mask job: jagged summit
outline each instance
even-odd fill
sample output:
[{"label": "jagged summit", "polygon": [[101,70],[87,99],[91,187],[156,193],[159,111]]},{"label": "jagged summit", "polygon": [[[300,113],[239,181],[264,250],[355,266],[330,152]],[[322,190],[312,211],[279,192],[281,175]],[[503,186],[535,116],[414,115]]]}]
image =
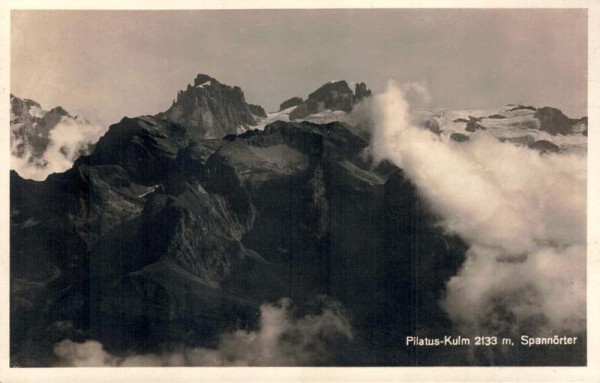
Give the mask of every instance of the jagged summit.
[{"label": "jagged summit", "polygon": [[17,106],[21,104],[25,105],[29,107],[35,106],[36,107],[41,108],[41,105],[37,102],[33,100],[24,98],[23,99],[18,97],[11,93],[10,96],[11,104],[11,108],[16,108]]},{"label": "jagged summit", "polygon": [[281,104],[280,110],[285,109],[284,106],[290,107],[297,105],[296,109],[291,111],[289,117],[291,120],[304,118],[310,115],[328,110],[333,112],[337,111],[350,112],[356,104],[365,98],[370,97],[372,94],[364,82],[357,83],[354,92],[344,79],[339,81],[331,81],[322,85],[316,90],[309,94],[308,98],[303,103],[301,98],[297,97],[288,100]]},{"label": "jagged summit", "polygon": [[55,113],[59,115],[69,117],[73,117],[71,114],[62,107],[60,106],[58,106],[50,110],[50,113]]},{"label": "jagged summit", "polygon": [[294,107],[304,102],[303,98],[295,96],[287,100],[280,104],[279,111],[282,111],[289,108]]},{"label": "jagged summit", "polygon": [[186,126],[195,138],[219,138],[229,134],[239,133],[249,126],[255,125],[259,117],[267,117],[261,106],[248,104],[240,87],[225,85],[207,74],[198,74],[192,84],[188,84],[187,89],[179,91],[171,107],[166,111],[156,116]]},{"label": "jagged summit", "polygon": [[350,111],[352,107],[352,102],[354,95],[351,89],[345,79],[340,81],[330,82],[323,85],[313,92],[308,97],[308,101],[323,102],[325,107],[339,109],[346,111]]},{"label": "jagged summit", "polygon": [[208,82],[210,82],[214,81],[218,83],[218,81],[214,78],[208,75],[204,74],[198,74],[194,80],[194,86],[209,85]]},{"label": "jagged summit", "polygon": [[372,91],[366,87],[368,86],[363,82],[359,82],[361,83],[356,84],[355,89],[355,96],[354,94],[355,99],[355,103],[360,101],[365,98],[371,97],[372,95]]},{"label": "jagged summit", "polygon": [[101,133],[99,129],[84,118],[72,115],[62,107],[58,106],[48,110],[43,109],[39,102],[29,99],[22,99],[12,94],[10,94],[10,123],[12,168],[17,170],[21,176],[28,178],[42,179],[53,171],[66,170],[77,157],[83,154],[88,154]]}]

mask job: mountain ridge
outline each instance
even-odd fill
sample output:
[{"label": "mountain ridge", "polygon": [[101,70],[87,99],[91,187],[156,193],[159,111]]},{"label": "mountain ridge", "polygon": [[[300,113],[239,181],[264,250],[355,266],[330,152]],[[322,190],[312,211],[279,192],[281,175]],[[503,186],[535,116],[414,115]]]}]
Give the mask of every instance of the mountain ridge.
[{"label": "mountain ridge", "polygon": [[[184,347],[215,348],[223,334],[257,331],[262,304],[290,298],[302,313],[325,295],[339,304],[354,334],[346,348],[324,343],[328,354],[302,362],[308,365],[366,366],[433,365],[439,363],[439,350],[418,350],[404,346],[406,335],[445,336],[455,329],[441,305],[447,283],[463,267],[468,247],[462,239],[448,234],[439,224],[440,219],[402,169],[387,161],[376,163],[369,154],[370,139],[367,127],[349,124],[356,93],[367,94],[365,84],[352,91],[345,82],[327,86],[310,99],[322,102],[338,120],[316,123],[310,115],[290,122],[291,107],[258,121],[239,88],[218,84],[212,77],[199,75],[179,101],[204,94],[207,108],[221,96],[224,103],[213,111],[231,125],[202,125],[181,115],[172,121],[167,113],[124,119],[110,126],[88,155],[80,155],[66,172],[50,174],[43,183],[24,179],[15,171],[10,172],[11,366],[49,366],[59,362],[54,346],[66,339],[99,341],[110,354],[121,356],[168,352]],[[491,110],[422,111],[415,114],[415,124],[436,134],[441,141],[461,133],[468,141],[484,133],[541,151],[567,151],[584,142],[582,120],[569,120],[571,130],[566,135],[539,129],[538,108],[509,106]],[[545,365],[559,359],[566,364],[581,364],[583,343],[562,350],[542,348],[517,356],[497,353],[495,363]],[[471,364],[473,355],[459,350],[444,361],[449,365]],[[239,122],[249,116],[262,127],[239,132]],[[548,126],[565,119],[557,112],[545,112]],[[477,363],[490,363],[487,355],[477,355]],[[206,137],[222,130],[223,136]],[[268,119],[287,116],[287,121]]]}]

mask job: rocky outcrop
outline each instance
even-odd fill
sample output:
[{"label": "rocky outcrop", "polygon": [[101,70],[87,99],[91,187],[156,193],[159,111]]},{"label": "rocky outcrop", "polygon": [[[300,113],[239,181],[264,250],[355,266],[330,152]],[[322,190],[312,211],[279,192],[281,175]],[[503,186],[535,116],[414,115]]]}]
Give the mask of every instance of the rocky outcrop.
[{"label": "rocky outcrop", "polygon": [[[458,123],[462,122],[467,123],[471,120],[469,119],[461,118],[457,118],[453,120],[454,123]],[[471,116],[468,117],[471,118]]]},{"label": "rocky outcrop", "polygon": [[301,119],[312,114],[321,112],[325,110],[350,112],[353,108],[355,103],[359,102],[365,98],[371,96],[371,91],[367,89],[366,84],[362,83],[356,85],[356,94],[351,90],[346,81],[333,81],[325,84],[309,95],[306,101],[298,105],[290,114],[290,120]]},{"label": "rocky outcrop", "polygon": [[337,110],[350,111],[352,108],[354,95],[346,81],[342,80],[343,81],[330,82],[325,84],[309,95],[307,100],[323,104],[324,108],[332,110]]},{"label": "rocky outcrop", "polygon": [[281,111],[298,105],[303,103],[305,101],[300,97],[293,97],[289,99],[280,104],[279,109],[279,111]]},{"label": "rocky outcrop", "polygon": [[479,125],[479,120],[480,122],[482,118],[477,118],[470,116],[469,115],[469,119],[466,124],[465,130],[468,132],[474,132],[478,130],[486,130],[486,128],[480,124]]},{"label": "rocky outcrop", "polygon": [[250,111],[256,116],[262,118],[267,118],[267,114],[264,109],[260,106],[259,105],[249,104]]},{"label": "rocky outcrop", "polygon": [[[257,121],[254,115],[261,117],[266,115],[262,109],[255,106],[251,106],[246,102],[244,94],[240,88],[236,86],[232,87],[221,83],[215,79],[205,74],[199,74],[191,85],[184,90],[179,92],[172,106],[166,111],[156,116],[184,126],[189,130],[189,135],[195,138],[220,138],[228,134],[236,134],[239,129],[255,125]],[[253,113],[252,107],[258,114]]]},{"label": "rocky outcrop", "polygon": [[430,119],[426,121],[425,120],[424,127],[428,129],[435,134],[440,135],[442,131],[441,129],[438,121],[434,119]]},{"label": "rocky outcrop", "polygon": [[506,142],[507,141],[515,144],[518,146],[528,146],[534,143],[535,142],[535,138],[533,136],[529,135],[525,135],[523,136],[512,137],[504,138],[500,138],[498,139],[502,142]]},{"label": "rocky outcrop", "polygon": [[450,135],[450,139],[457,142],[465,142],[470,140],[469,136],[459,133],[453,133]]},{"label": "rocky outcrop", "polygon": [[572,121],[558,109],[549,107],[544,107],[539,109],[538,108],[534,115],[540,122],[539,129],[547,132],[553,135],[560,134],[564,135],[572,133]]},{"label": "rocky outcrop", "polygon": [[538,140],[528,145],[529,147],[538,151],[542,153],[550,152],[551,153],[558,153],[560,148],[556,145],[548,141],[544,140]]},{"label": "rocky outcrop", "polygon": [[372,96],[372,94],[371,90],[367,88],[367,85],[363,82],[356,84],[355,88],[354,101],[356,103],[357,103],[364,99]]},{"label": "rocky outcrop", "polygon": [[530,106],[518,105],[514,106],[514,104],[510,105],[509,104],[507,111],[526,110],[537,111],[537,108]]}]

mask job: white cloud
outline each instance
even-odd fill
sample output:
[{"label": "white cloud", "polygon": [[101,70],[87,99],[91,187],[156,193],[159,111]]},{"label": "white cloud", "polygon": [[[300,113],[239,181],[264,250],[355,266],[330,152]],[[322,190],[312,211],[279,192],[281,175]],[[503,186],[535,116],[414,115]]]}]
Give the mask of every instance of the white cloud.
[{"label": "white cloud", "polygon": [[[11,169],[15,170],[21,177],[40,181],[46,179],[49,174],[63,172],[71,168],[73,163],[80,155],[80,150],[85,150],[87,146],[96,143],[106,130],[99,126],[91,124],[79,119],[63,118],[49,133],[49,144],[41,157],[37,158],[32,154],[33,150],[28,142],[24,142],[15,135],[11,133]],[[16,156],[18,145],[23,145],[25,149],[22,156]]]},{"label": "white cloud", "polygon": [[410,106],[404,88],[390,82],[386,92],[375,97],[373,104],[373,131],[371,149],[375,160],[389,159],[403,169],[435,211],[442,216],[442,225],[448,233],[458,235],[470,245],[466,261],[458,274],[449,281],[443,306],[456,324],[474,328],[489,326],[493,312],[502,306],[518,324],[542,318],[539,330],[584,331],[585,324],[586,196],[586,156],[571,154],[540,154],[533,150],[500,142],[483,132],[471,135],[471,141],[460,144],[437,136],[425,129],[415,127],[411,122]]},{"label": "white cloud", "polygon": [[409,82],[402,85],[401,88],[409,101],[411,105],[418,104],[430,104],[432,101],[432,96],[429,90],[424,81],[420,81],[416,82]]},{"label": "white cloud", "polygon": [[87,367],[110,366],[115,364],[115,358],[104,350],[101,343],[94,341],[87,341],[83,343],[77,343],[70,340],[65,340],[55,345],[54,350],[55,354],[63,361],[65,366],[78,367]]},{"label": "white cloud", "polygon": [[311,314],[297,318],[294,314],[289,300],[283,299],[274,305],[268,304],[261,305],[260,328],[255,331],[240,330],[222,335],[216,349],[182,347],[179,351],[160,354],[131,355],[126,357],[117,357],[106,352],[100,342],[88,341],[81,343],[65,340],[55,345],[54,352],[60,359],[60,366],[120,366],[124,367],[139,366],[286,366],[315,364],[327,357],[335,340],[352,338],[351,326],[337,303],[324,300],[322,310],[317,314]]}]

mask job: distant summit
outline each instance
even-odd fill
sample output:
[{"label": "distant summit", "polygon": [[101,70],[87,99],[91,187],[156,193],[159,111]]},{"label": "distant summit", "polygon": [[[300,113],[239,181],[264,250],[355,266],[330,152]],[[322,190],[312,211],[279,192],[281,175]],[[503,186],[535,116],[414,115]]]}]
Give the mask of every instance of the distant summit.
[{"label": "distant summit", "polygon": [[100,127],[94,126],[85,119],[78,116],[73,116],[60,105],[49,110],[44,110],[38,102],[30,99],[23,99],[10,94],[10,136],[12,161],[11,168],[17,170],[21,176],[25,178],[42,179],[52,172],[69,169],[75,159],[82,155],[89,154],[93,145],[102,133]]},{"label": "distant summit", "polygon": [[360,102],[362,99],[367,98],[372,96],[372,94],[371,90],[367,88],[366,84],[363,82],[356,84],[355,91],[354,99],[355,103]]},{"label": "distant summit", "polygon": [[46,149],[50,141],[49,136],[51,130],[61,121],[63,117],[70,119],[74,118],[63,108],[59,106],[54,108],[49,111],[42,109],[41,105],[35,101],[30,99],[22,99],[11,94],[10,96],[11,108],[10,113],[11,135],[12,141],[15,145],[13,153],[20,157],[24,156],[27,149],[33,158],[40,158]]},{"label": "distant summit", "polygon": [[257,105],[252,105],[247,103],[243,92],[240,87],[222,84],[214,78],[205,74],[198,74],[192,84],[188,84],[187,88],[178,92],[177,96],[170,108],[157,116],[182,125],[189,129],[192,136],[199,138],[220,138],[228,134],[236,134],[248,127],[256,124],[259,118],[266,117],[264,109]]},{"label": "distant summit", "polygon": [[543,153],[582,152],[587,151],[587,116],[577,119],[569,118],[560,109],[549,107],[539,107],[510,104],[504,107],[484,109],[464,109],[436,111],[419,110],[413,113],[415,119],[420,125],[441,137],[445,137],[458,142],[468,142],[470,136],[484,133],[499,140],[539,151]]},{"label": "distant summit", "polygon": [[296,109],[290,112],[290,120],[298,119],[327,110],[336,111],[350,112],[356,104],[365,98],[370,97],[372,93],[363,82],[357,84],[354,93],[345,80],[329,82],[323,85],[309,95],[306,101],[302,102],[302,98],[296,97],[288,100],[281,104],[280,109],[281,110],[297,105]]},{"label": "distant summit", "polygon": [[279,111],[281,111],[298,105],[303,103],[305,101],[300,97],[293,97],[289,99],[280,104]]}]

